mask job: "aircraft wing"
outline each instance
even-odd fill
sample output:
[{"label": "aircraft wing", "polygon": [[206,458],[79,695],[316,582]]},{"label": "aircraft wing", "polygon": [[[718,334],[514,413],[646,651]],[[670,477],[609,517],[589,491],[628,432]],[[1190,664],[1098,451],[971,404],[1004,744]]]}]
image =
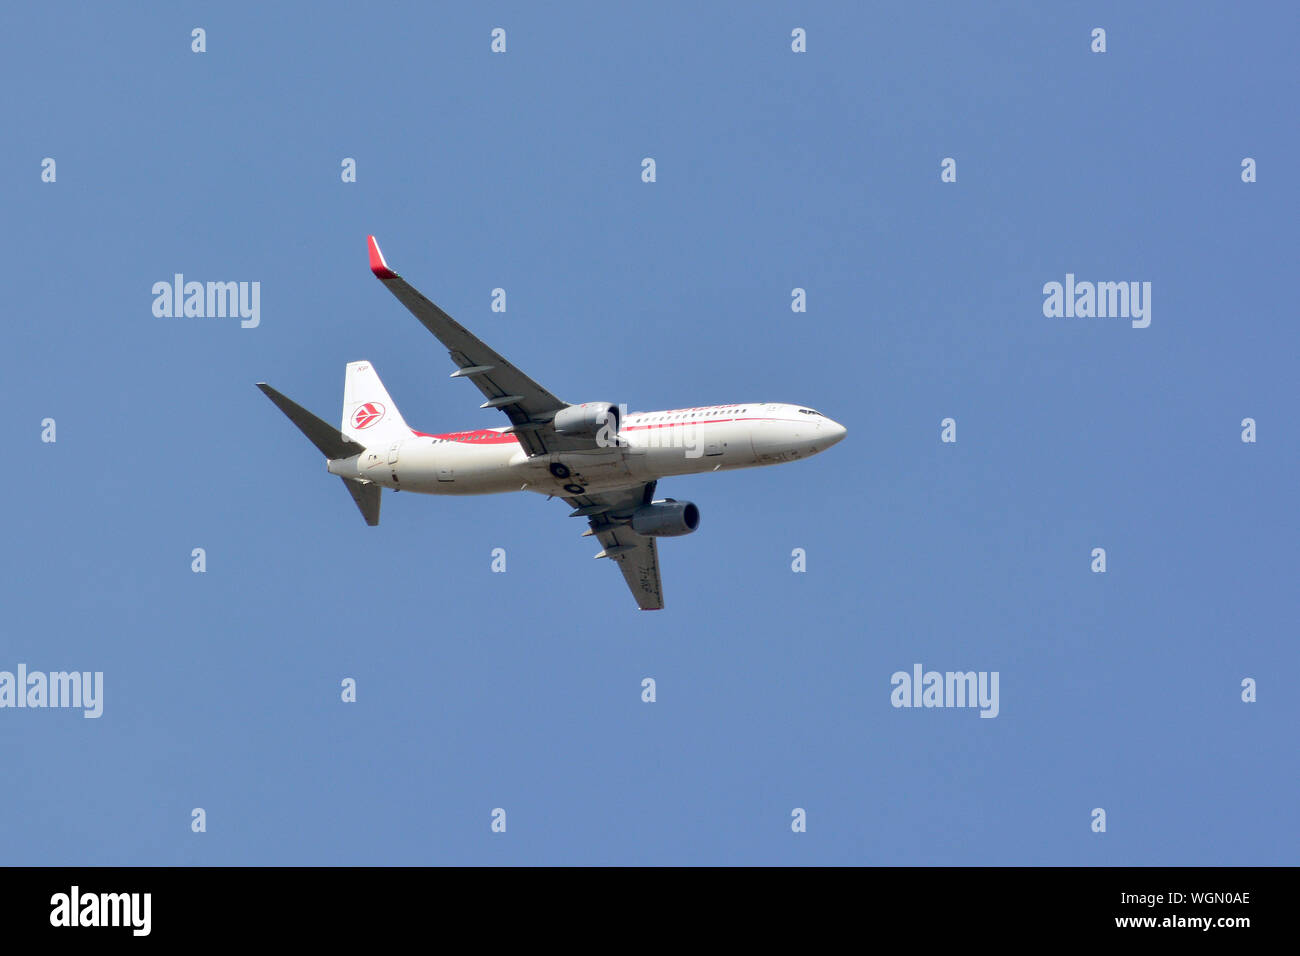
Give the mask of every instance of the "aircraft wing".
[{"label": "aircraft wing", "polygon": [[537,383],[466,329],[389,268],[374,237],[368,236],[371,270],[383,283],[447,349],[457,369],[451,376],[469,378],[487,399],[480,407],[501,409],[511,421],[511,429],[530,456],[556,451],[586,450],[595,446],[592,442],[559,437],[555,432],[551,420],[556,412],[568,405]]},{"label": "aircraft wing", "polygon": [[618,519],[627,517],[636,507],[653,499],[655,481],[634,488],[603,493],[593,493],[565,498],[575,509],[573,516],[588,516],[590,527],[586,534],[596,536],[604,548],[597,558],[607,557],[616,562],[640,609],[655,610],[664,608],[656,539],[638,534],[627,524],[618,523]]}]

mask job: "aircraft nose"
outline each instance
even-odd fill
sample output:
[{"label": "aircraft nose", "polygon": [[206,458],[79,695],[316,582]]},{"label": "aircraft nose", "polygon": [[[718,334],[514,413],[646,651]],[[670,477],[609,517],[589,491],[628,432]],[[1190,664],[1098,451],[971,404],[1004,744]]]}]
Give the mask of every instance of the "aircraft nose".
[{"label": "aircraft nose", "polygon": [[847,433],[847,429],[839,423],[829,419],[827,419],[819,428],[827,434],[828,440],[827,447],[837,443],[843,439]]}]

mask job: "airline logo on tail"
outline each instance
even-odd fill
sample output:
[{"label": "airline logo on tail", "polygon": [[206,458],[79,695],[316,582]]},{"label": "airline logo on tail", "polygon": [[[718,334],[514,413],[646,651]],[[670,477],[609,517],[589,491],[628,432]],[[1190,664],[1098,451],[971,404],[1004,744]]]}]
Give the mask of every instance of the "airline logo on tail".
[{"label": "airline logo on tail", "polygon": [[383,404],[376,402],[369,402],[358,407],[351,417],[351,427],[358,430],[365,429],[379,422],[384,416],[386,410]]}]

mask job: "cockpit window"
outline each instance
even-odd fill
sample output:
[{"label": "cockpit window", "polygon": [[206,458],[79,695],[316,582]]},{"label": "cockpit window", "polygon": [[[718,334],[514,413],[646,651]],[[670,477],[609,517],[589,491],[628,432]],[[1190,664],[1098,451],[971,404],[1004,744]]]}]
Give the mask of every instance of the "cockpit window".
[{"label": "cockpit window", "polygon": [[821,413],[811,409],[803,408],[797,409],[800,413],[822,417],[826,417],[821,414]]}]

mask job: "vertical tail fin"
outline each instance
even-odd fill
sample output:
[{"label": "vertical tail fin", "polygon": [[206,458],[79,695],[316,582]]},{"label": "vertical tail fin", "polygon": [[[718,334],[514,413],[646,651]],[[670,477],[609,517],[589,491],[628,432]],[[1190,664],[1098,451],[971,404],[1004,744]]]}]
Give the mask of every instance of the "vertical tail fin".
[{"label": "vertical tail fin", "polygon": [[367,447],[412,437],[412,432],[403,419],[373,367],[368,361],[358,361],[347,364],[341,429],[344,436]]}]

